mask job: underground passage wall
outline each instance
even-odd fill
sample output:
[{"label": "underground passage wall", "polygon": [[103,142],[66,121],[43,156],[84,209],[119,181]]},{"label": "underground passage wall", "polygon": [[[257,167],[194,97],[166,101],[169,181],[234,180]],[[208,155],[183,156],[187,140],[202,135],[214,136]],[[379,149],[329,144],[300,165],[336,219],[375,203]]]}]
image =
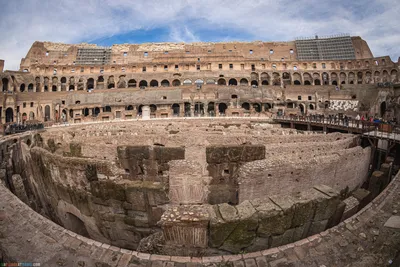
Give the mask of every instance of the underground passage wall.
[{"label": "underground passage wall", "polygon": [[[355,190],[365,181],[368,169],[370,149],[359,147],[357,136],[342,134],[299,134],[298,132],[254,124],[250,126],[197,123],[194,131],[191,125],[177,123],[180,130],[174,129],[163,123],[121,124],[94,126],[70,127],[66,130],[47,130],[38,134],[16,136],[12,139],[3,140],[0,148],[3,152],[1,174],[2,181],[16,195],[34,210],[66,228],[79,234],[113,246],[153,253],[172,255],[215,255],[255,251],[295,241],[322,231],[340,221],[343,210],[343,195]],[[87,149],[93,143],[98,143],[93,149]],[[101,141],[107,146],[101,151]],[[232,136],[225,136],[229,131]]]}]

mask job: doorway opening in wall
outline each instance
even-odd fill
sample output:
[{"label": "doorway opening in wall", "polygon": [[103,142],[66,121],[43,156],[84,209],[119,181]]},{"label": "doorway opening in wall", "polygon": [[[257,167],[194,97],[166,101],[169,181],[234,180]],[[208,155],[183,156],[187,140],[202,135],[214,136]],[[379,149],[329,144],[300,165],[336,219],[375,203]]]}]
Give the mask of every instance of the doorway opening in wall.
[{"label": "doorway opening in wall", "polygon": [[191,117],[191,104],[189,102],[186,102],[184,103],[185,117]]},{"label": "doorway opening in wall", "polygon": [[247,111],[251,110],[250,109],[250,104],[246,102],[242,104],[242,108]]},{"label": "doorway opening in wall", "polygon": [[300,104],[299,107],[301,114],[304,115],[305,111],[304,105],[302,104]]},{"label": "doorway opening in wall", "polygon": [[380,108],[380,116],[383,117],[384,117],[384,116],[386,112],[386,101],[385,101],[381,103]]},{"label": "doorway opening in wall", "polygon": [[85,225],[83,221],[72,213],[67,212],[65,215],[65,227],[73,232],[88,238],[90,238],[89,234]]},{"label": "doorway opening in wall", "polygon": [[200,102],[196,102],[195,105],[195,107],[194,112],[195,116],[203,116],[204,114],[204,104]]},{"label": "doorway opening in wall", "polygon": [[253,107],[256,112],[259,113],[261,112],[261,105],[257,103],[253,104]]},{"label": "doorway opening in wall", "polygon": [[14,119],[13,110],[12,108],[7,108],[6,111],[6,123],[11,122],[13,122]]},{"label": "doorway opening in wall", "polygon": [[227,108],[227,105],[224,103],[220,103],[218,106],[219,114],[222,116],[224,116]]},{"label": "doorway opening in wall", "polygon": [[213,102],[209,102],[207,106],[207,112],[210,117],[215,117],[215,103]]},{"label": "doorway opening in wall", "polygon": [[180,110],[180,105],[178,104],[174,104],[172,105],[173,115],[175,116],[179,116]]}]

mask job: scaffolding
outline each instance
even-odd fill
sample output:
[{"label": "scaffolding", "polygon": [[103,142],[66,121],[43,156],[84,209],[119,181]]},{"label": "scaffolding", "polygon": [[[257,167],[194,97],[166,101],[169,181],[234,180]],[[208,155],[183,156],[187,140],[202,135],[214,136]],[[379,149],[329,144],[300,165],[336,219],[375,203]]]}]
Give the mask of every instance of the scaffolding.
[{"label": "scaffolding", "polygon": [[300,38],[296,39],[295,43],[297,51],[297,59],[303,61],[328,60],[346,60],[355,59],[355,53],[351,37],[350,35],[345,34],[343,35],[338,35],[327,37],[320,38],[316,35],[315,38]]},{"label": "scaffolding", "polygon": [[109,63],[111,58],[111,48],[103,47],[97,47],[95,48],[78,48],[76,63],[78,65],[104,65]]}]

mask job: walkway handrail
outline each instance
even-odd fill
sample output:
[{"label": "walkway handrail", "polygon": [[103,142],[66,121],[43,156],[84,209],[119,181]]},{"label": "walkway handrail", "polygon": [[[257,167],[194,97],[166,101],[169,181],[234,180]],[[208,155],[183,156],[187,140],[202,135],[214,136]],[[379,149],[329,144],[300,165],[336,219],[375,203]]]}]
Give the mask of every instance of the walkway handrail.
[{"label": "walkway handrail", "polygon": [[372,121],[358,120],[341,116],[340,117],[336,116],[312,115],[303,116],[299,115],[292,115],[288,116],[282,115],[278,115],[273,118],[276,120],[291,122],[302,122],[315,124],[317,126],[331,126],[339,128],[346,128],[350,131],[355,131],[359,132],[363,135],[380,138],[393,139],[400,141],[400,125],[392,123],[387,123],[379,121]]}]

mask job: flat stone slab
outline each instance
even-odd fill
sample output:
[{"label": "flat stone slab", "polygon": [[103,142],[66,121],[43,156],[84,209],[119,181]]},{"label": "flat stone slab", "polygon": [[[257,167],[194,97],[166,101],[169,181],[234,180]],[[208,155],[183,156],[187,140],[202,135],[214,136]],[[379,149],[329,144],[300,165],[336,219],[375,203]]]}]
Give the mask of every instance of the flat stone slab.
[{"label": "flat stone slab", "polygon": [[391,216],[386,222],[384,225],[386,227],[398,229],[400,229],[400,216]]}]

